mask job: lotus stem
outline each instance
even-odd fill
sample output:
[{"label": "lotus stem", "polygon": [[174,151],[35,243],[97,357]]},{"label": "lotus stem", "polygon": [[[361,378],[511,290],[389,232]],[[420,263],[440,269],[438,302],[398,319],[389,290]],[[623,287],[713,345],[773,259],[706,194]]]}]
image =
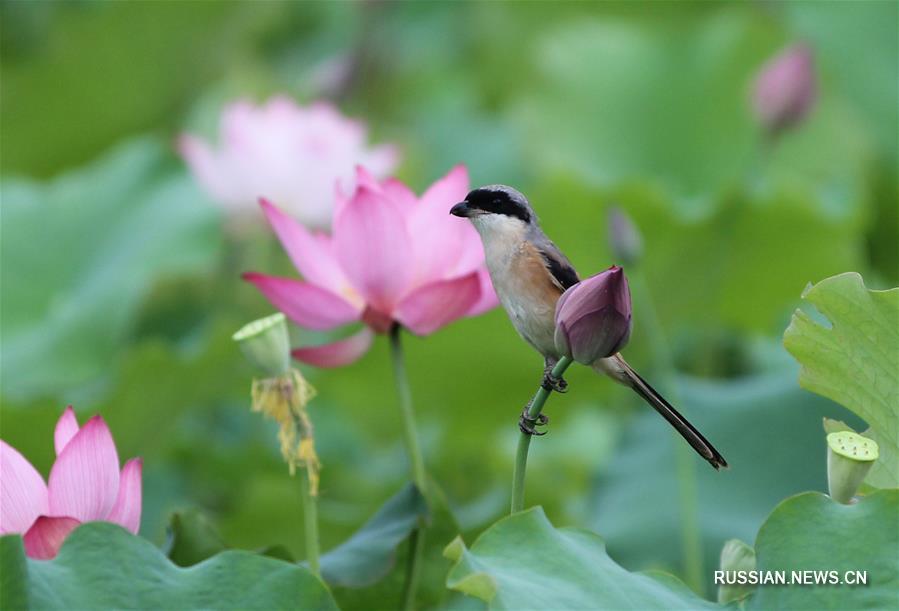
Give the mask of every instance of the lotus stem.
[{"label": "lotus stem", "polygon": [[[530,441],[532,436],[522,432],[519,438],[513,475],[511,513],[522,511],[524,507],[525,478]],[[550,393],[541,385],[536,392],[528,407],[528,419],[535,419],[539,416]],[[561,378],[567,368],[574,361],[569,357],[562,357],[556,364],[552,371],[552,377]]]},{"label": "lotus stem", "polygon": [[317,517],[317,498],[312,494],[309,474],[307,468],[301,468],[301,479],[300,483],[303,507],[306,559],[313,574],[320,577],[319,548],[319,539]]},{"label": "lotus stem", "polygon": [[[696,471],[691,451],[682,441],[678,433],[672,430],[671,434],[674,439],[675,471],[679,486],[679,501],[681,517],[681,542],[685,581],[695,592],[703,592],[704,563],[699,520],[698,489]],[[639,301],[643,309],[642,319],[645,323],[646,335],[649,339],[655,366],[662,381],[661,385],[670,396],[675,405],[681,403],[674,375],[675,371],[666,334],[656,311],[649,287],[641,268],[637,267],[630,275],[632,283],[641,297]]]},{"label": "lotus stem", "polygon": [[[411,392],[406,373],[400,334],[402,328],[395,324],[390,331],[390,344],[393,369],[403,423],[404,438],[412,473],[412,480],[422,494],[426,495],[426,473],[416,427]],[[418,583],[421,572],[424,551],[425,521],[420,518],[416,529],[410,537],[410,549],[403,595],[403,609],[410,611],[414,609]]]}]

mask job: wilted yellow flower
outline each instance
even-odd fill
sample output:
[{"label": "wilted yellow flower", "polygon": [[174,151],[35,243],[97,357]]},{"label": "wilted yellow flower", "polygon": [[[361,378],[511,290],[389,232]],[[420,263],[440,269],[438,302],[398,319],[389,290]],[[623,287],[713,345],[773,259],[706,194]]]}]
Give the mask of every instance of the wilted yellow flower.
[{"label": "wilted yellow flower", "polygon": [[307,470],[311,495],[317,496],[320,464],[314,446],[313,427],[305,407],[317,392],[300,373],[289,366],[289,341],[284,315],[280,313],[268,317],[251,322],[234,334],[233,339],[238,342],[249,360],[271,377],[253,380],[251,392],[253,411],[260,412],[276,421],[280,425],[279,434],[282,455],[289,467],[292,476],[298,465]]},{"label": "wilted yellow flower", "polygon": [[317,392],[296,369],[290,369],[287,373],[276,377],[254,380],[252,386],[252,411],[260,412],[276,421],[279,425],[279,437],[282,455],[293,476],[298,465],[306,469],[310,483],[310,493],[317,496],[320,464],[315,450],[313,428],[306,409],[307,405]]}]

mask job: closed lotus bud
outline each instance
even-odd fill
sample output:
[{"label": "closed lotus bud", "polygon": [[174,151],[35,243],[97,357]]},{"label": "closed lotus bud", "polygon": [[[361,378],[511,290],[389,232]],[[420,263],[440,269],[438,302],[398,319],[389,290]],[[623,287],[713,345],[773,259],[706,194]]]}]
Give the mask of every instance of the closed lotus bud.
[{"label": "closed lotus bud", "polygon": [[289,338],[284,314],[279,312],[270,316],[248,323],[232,336],[239,344],[246,357],[267,375],[273,377],[285,374],[290,368],[290,353]]},{"label": "closed lotus bud", "polygon": [[[756,570],[756,557],[755,550],[749,545],[738,539],[730,539],[724,543],[720,557],[720,570],[726,573],[744,572]],[[753,585],[734,583],[728,584],[728,581],[734,582],[736,579],[725,579],[724,583],[718,586],[718,603],[725,604],[744,598],[750,594],[754,589]]]},{"label": "closed lotus bud", "polygon": [[621,267],[613,266],[607,270],[584,280],[569,288],[557,302],[555,317],[555,344],[560,353],[588,366],[597,360],[617,353],[628,341],[631,328],[631,300],[627,281]]},{"label": "closed lotus bud", "polygon": [[626,264],[633,264],[639,261],[642,254],[642,238],[639,231],[628,214],[620,208],[614,206],[608,209],[608,227],[611,250],[615,259]]},{"label": "closed lotus bud", "polygon": [[849,504],[879,454],[877,442],[851,431],[841,431],[827,434],[828,454],[827,464],[828,480],[828,485],[831,498],[843,504]]},{"label": "closed lotus bud", "polygon": [[797,44],[781,52],[762,67],[754,85],[752,100],[753,111],[757,119],[769,133],[774,134],[801,121],[808,113],[815,102],[816,94],[816,83],[813,54],[809,46]]}]

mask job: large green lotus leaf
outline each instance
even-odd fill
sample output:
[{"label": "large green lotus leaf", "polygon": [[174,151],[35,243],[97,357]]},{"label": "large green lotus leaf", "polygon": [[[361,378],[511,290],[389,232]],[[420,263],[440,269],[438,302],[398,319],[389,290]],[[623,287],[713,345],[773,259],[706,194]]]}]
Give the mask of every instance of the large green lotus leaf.
[{"label": "large green lotus leaf", "polygon": [[[530,95],[518,103],[517,118],[535,130],[532,155],[543,166],[566,169],[597,184],[642,176],[654,176],[679,193],[693,194],[737,175],[751,153],[753,138],[752,123],[740,120],[743,113],[741,74],[749,74],[759,55],[748,41],[756,40],[746,22],[730,23],[728,36],[717,37],[709,26],[698,20],[676,20],[667,25],[623,19],[579,19],[577,23],[566,24],[541,33],[536,50],[539,86],[529,88]],[[702,69],[684,70],[684,62],[693,62],[704,49],[706,54]],[[590,117],[582,121],[558,120],[567,116]],[[596,67],[588,73],[583,69],[586,64]],[[696,127],[704,124],[699,138]]]},{"label": "large green lotus leaf", "polygon": [[[424,498],[411,482],[392,497],[357,531],[345,542],[323,554],[319,560],[323,579],[333,587],[360,588],[372,585],[389,574],[395,563],[396,549],[405,541],[420,519],[428,520],[428,510]],[[217,530],[207,518],[195,510],[174,513],[169,526],[166,553],[171,560],[180,566],[191,566],[229,548]]]},{"label": "large green lotus leaf", "polygon": [[[634,398],[639,414],[626,431],[610,465],[595,476],[593,496],[583,520],[590,529],[602,532],[612,556],[632,571],[658,567],[682,574],[684,511],[695,511],[700,533],[706,591],[710,596],[713,591],[711,570],[717,566],[722,544],[731,537],[751,542],[773,507],[784,498],[807,490],[826,490],[826,445],[820,424],[823,416],[846,419],[855,424],[853,415],[825,399],[803,391],[795,383],[795,366],[786,354],[772,364],[783,370],[732,380],[711,381],[679,376],[675,389],[659,388],[726,458],[730,468],[717,472],[691,450],[658,414]],[[696,498],[683,497],[687,490],[678,476],[676,451],[685,453],[696,478]],[[531,502],[544,502],[537,496]]]},{"label": "large green lotus leaf", "polygon": [[863,498],[857,504],[843,505],[822,494],[809,492],[787,499],[776,508],[760,530],[755,545],[758,569],[768,571],[786,571],[788,580],[792,571],[836,571],[841,579],[847,571],[867,571],[867,585],[785,586],[759,587],[747,607],[753,609],[895,609],[899,598],[899,541],[899,490],[881,490]]},{"label": "large green lotus leaf", "polygon": [[874,487],[887,488],[899,487],[899,364],[899,288],[883,291],[867,290],[859,273],[845,273],[824,280],[806,289],[802,297],[830,321],[827,327],[802,310],[796,311],[784,335],[784,346],[803,365],[798,379],[802,387],[840,403],[866,421],[871,428],[867,434],[876,440],[880,448],[880,456],[865,481]]},{"label": "large green lotus leaf", "polygon": [[[419,608],[435,608],[444,603],[449,593],[444,585],[447,563],[441,554],[446,544],[459,534],[460,530],[439,486],[432,479],[428,484],[427,507],[424,499],[411,484],[396,495],[363,527],[364,539],[358,538],[358,532],[345,543],[322,557],[322,572],[328,584],[333,584],[334,595],[341,607],[346,609],[401,608],[411,544],[410,527],[417,525],[418,517],[427,516],[427,527],[424,533],[425,545],[416,599]],[[385,512],[388,507],[394,513],[392,517]]]},{"label": "large green lotus leaf", "polygon": [[[674,195],[683,213],[696,212],[733,184],[753,180],[773,171],[780,183],[809,195],[831,193],[830,201],[853,207],[860,197],[858,171],[872,139],[845,108],[846,100],[830,87],[823,87],[814,112],[803,125],[784,136],[778,143],[808,154],[781,155],[767,146],[750,112],[749,95],[751,83],[763,63],[789,42],[789,35],[751,6],[717,5],[656,19],[633,15],[583,16],[565,22],[551,21],[535,32],[536,40],[530,50],[536,70],[530,88],[512,105],[515,121],[530,133],[528,156],[545,169],[570,173],[596,186],[635,180],[648,181]],[[842,147],[820,147],[821,141],[839,141]]]},{"label": "large green lotus leaf", "polygon": [[388,500],[368,522],[348,540],[339,546],[329,551],[321,557],[321,570],[324,579],[331,585],[349,587],[363,587],[376,582],[388,574],[393,566],[396,548],[418,524],[419,519],[427,520],[428,511],[425,499],[414,485],[410,483]]},{"label": "large green lotus leaf", "polygon": [[25,586],[27,575],[27,563],[22,542],[19,537],[8,536],[0,538],[0,608],[7,610],[12,609],[24,609],[28,607],[28,592]]},{"label": "large green lotus leaf", "polygon": [[502,519],[493,525],[478,538],[469,550],[459,537],[447,547],[445,554],[455,563],[447,578],[447,587],[483,599],[493,609],[687,609],[718,608],[714,604],[699,598],[682,583],[669,575],[653,575],[628,572],[606,554],[604,542],[598,535],[582,529],[566,528],[557,529],[549,521],[541,508],[537,507]]},{"label": "large green lotus leaf", "polygon": [[871,134],[879,139],[885,152],[895,160],[897,153],[896,125],[899,120],[896,80],[896,75],[899,70],[899,39],[896,35],[895,25],[899,17],[899,8],[894,2],[867,2],[863,4],[832,2],[825,3],[785,2],[777,5],[797,36],[813,44],[820,71],[828,76],[821,87],[837,89],[853,103],[853,110],[863,118]]},{"label": "large green lotus leaf", "polygon": [[[661,316],[670,328],[689,324],[707,329],[710,316],[727,327],[769,333],[783,328],[785,317],[796,303],[796,287],[805,285],[809,278],[832,274],[850,264],[863,265],[858,252],[859,214],[829,216],[816,209],[814,200],[789,197],[756,198],[742,192],[726,197],[714,213],[698,218],[682,219],[675,211],[648,198],[627,198],[630,208],[646,237],[647,249],[645,268]],[[640,325],[640,306],[635,305],[635,325]]]},{"label": "large green lotus leaf", "polygon": [[[181,107],[229,67],[242,64],[250,49],[249,42],[263,33],[265,24],[282,23],[286,7],[271,3],[266,6],[206,3],[146,3],[130,5],[101,2],[85,3],[3,3],[4,59],[0,71],[5,86],[0,94],[0,118],[4,127],[3,170],[44,176],[89,159],[123,137],[149,129],[176,125]],[[153,23],[152,32],[143,26]]]},{"label": "large green lotus leaf", "polygon": [[[607,227],[604,220],[608,206],[615,203],[628,211],[643,235],[645,248],[641,266],[655,298],[660,318],[673,335],[690,327],[690,337],[696,337],[696,328],[711,331],[723,329],[767,334],[780,332],[797,301],[797,286],[804,286],[812,278],[828,277],[851,266],[862,268],[865,264],[859,244],[864,228],[859,208],[831,214],[821,210],[817,200],[796,194],[759,193],[739,188],[715,201],[714,207],[687,217],[669,196],[649,188],[645,183],[619,186],[611,189],[590,189],[578,181],[558,175],[529,192],[547,233],[554,238],[583,276],[598,272],[614,261],[614,255],[603,242]],[[634,341],[638,341],[645,318],[639,299],[634,301]]]},{"label": "large green lotus leaf", "polygon": [[[243,551],[226,551],[190,568],[181,568],[173,564],[149,542],[113,524],[96,522],[82,525],[69,536],[56,558],[50,561],[27,560],[27,591],[30,609],[195,609],[199,608],[258,609],[292,608],[313,609],[337,609],[336,605],[324,584],[307,570],[297,565]],[[3,573],[7,572],[8,562],[19,563],[24,551],[19,536],[7,536],[2,539],[4,564]]]},{"label": "large green lotus leaf", "polygon": [[[188,509],[172,514],[167,531],[167,539],[162,551],[176,564],[183,567],[192,566],[228,549],[217,528],[206,516],[195,509]],[[294,563],[294,558],[289,549],[283,544],[271,544],[253,551],[262,555]]]},{"label": "large green lotus leaf", "polygon": [[187,568],[228,549],[214,525],[199,511],[192,509],[173,513],[168,528],[165,552],[171,561],[180,566]]},{"label": "large green lotus leaf", "polygon": [[203,203],[195,186],[157,141],[144,139],[122,145],[91,165],[45,183],[15,179],[5,179],[0,188],[3,204],[2,274],[4,281],[2,304],[4,395],[16,397],[43,396],[93,382],[108,369],[135,317],[136,309],[156,278],[166,274],[190,272],[210,266],[219,243],[214,210]]}]

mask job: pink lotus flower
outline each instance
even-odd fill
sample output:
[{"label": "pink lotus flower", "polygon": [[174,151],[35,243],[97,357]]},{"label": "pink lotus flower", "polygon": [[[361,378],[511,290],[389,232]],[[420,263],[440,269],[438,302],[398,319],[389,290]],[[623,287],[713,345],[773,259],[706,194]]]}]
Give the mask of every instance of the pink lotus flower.
[{"label": "pink lotus flower", "polygon": [[129,459],[120,472],[117,451],[109,429],[100,415],[94,416],[80,430],[73,409],[68,406],[57,423],[54,435],[56,458],[47,484],[27,459],[11,446],[0,439],[0,534],[23,533],[26,554],[31,558],[46,559],[55,557],[68,534],[82,522],[103,521],[116,523],[136,534],[139,528],[141,512],[141,487],[142,459]]},{"label": "pink lotus flower", "polygon": [[286,97],[276,97],[259,107],[243,101],[230,105],[221,116],[221,141],[219,151],[194,136],[182,135],[177,146],[197,179],[212,197],[232,212],[248,211],[262,195],[273,198],[290,213],[310,226],[324,228],[330,222],[335,201],[335,182],[350,192],[354,186],[354,167],[363,163],[375,176],[386,176],[395,168],[399,155],[393,146],[366,147],[366,127],[362,123],[345,118],[332,105],[321,102],[302,108]]},{"label": "pink lotus flower", "polygon": [[367,327],[347,339],[323,346],[294,349],[294,358],[321,367],[341,366],[357,360],[369,349],[374,333],[386,333],[397,323],[420,335],[427,335],[461,317],[478,315],[498,305],[486,270],[481,242],[471,224],[454,223],[448,210],[469,191],[469,179],[465,166],[456,166],[419,198],[395,178],[377,182],[363,167],[357,169],[357,186],[351,197],[338,199],[333,222],[333,235],[314,234],[266,200],[261,201],[264,213],[291,259],[306,281],[247,272],[243,277],[255,285],[273,305],[301,327],[322,331],[361,320]]},{"label": "pink lotus flower", "polygon": [[755,81],[752,100],[754,112],[758,121],[771,133],[775,134],[786,128],[799,122],[807,115],[815,101],[816,95],[816,82],[812,50],[807,45],[797,44],[783,51],[770,60],[761,69]]}]

